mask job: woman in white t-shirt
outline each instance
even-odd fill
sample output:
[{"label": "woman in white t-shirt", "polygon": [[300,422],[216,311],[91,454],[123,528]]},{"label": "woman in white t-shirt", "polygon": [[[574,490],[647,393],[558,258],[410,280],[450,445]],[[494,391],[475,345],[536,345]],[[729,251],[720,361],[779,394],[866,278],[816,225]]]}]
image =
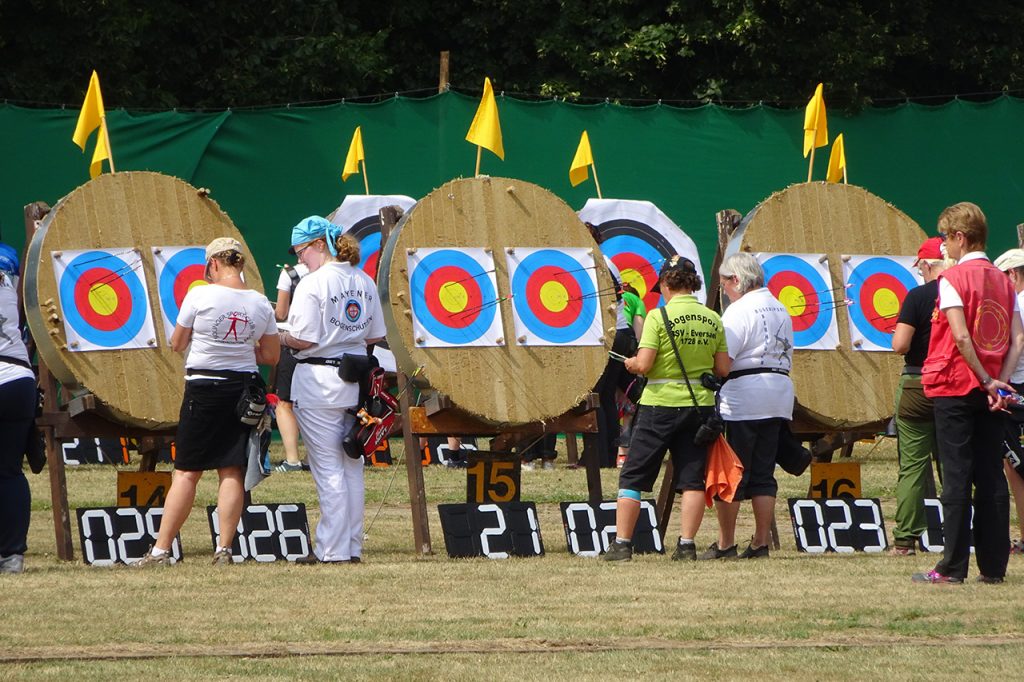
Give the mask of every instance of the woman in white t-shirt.
[{"label": "woman in white t-shirt", "polygon": [[179,353],[188,349],[185,363],[186,384],[176,437],[175,473],[166,500],[158,538],[153,548],[136,566],[168,564],[171,545],[192,509],[197,485],[205,470],[216,470],[219,477],[217,509],[220,531],[213,564],[231,564],[231,544],[243,509],[246,456],[251,426],[241,423],[237,408],[244,392],[253,386],[264,387],[257,365],[272,365],[277,362],[280,350],[274,313],[266,296],[248,288],[241,276],[245,260],[237,239],[217,238],[206,247],[206,276],[211,285],[192,288],[183,300],[171,341],[171,348]]},{"label": "woman in white t-shirt", "polygon": [[345,354],[367,356],[367,346],[382,339],[385,333],[379,296],[374,281],[357,267],[360,259],[358,242],[322,217],[312,215],[294,227],[291,241],[292,251],[310,272],[296,287],[288,322],[289,330],[281,333],[281,345],[295,349],[298,363],[293,376],[291,396],[319,498],[321,518],[316,530],[315,553],[300,562],[360,562],[362,554],[364,502],[363,460],[346,456],[341,442],[355,421],[348,409],[356,407],[359,400],[359,384],[343,381],[339,376],[338,365]]},{"label": "woman in white t-shirt", "polygon": [[23,570],[30,516],[31,499],[29,485],[23,472],[23,461],[35,417],[36,399],[36,382],[19,326],[18,289],[19,263],[16,250],[6,244],[0,244],[0,435],[0,546],[0,573],[19,573]]},{"label": "woman in white t-shirt", "polygon": [[720,393],[720,410],[726,425],[726,438],[745,468],[733,502],[715,501],[720,537],[698,559],[716,559],[736,557],[735,528],[741,500],[751,499],[756,530],[748,546],[738,557],[748,559],[769,557],[768,545],[778,486],[774,474],[779,444],[792,417],[794,398],[793,384],[790,378],[794,337],[791,318],[787,310],[764,285],[764,272],[756,257],[741,251],[726,258],[719,269],[722,290],[731,302],[722,315],[729,355],[732,361],[731,370]]},{"label": "woman in white t-shirt", "polygon": [[[286,459],[274,469],[279,472],[294,472],[303,470],[298,448],[299,431],[291,400],[291,383],[297,360],[290,348],[282,348],[276,372],[274,389],[279,400],[275,412],[275,420],[280,434]],[[288,319],[292,297],[300,280],[310,272],[305,265],[299,263],[294,267],[287,265],[282,269],[277,286],[277,300],[275,304],[275,315],[277,322],[282,323]]]}]

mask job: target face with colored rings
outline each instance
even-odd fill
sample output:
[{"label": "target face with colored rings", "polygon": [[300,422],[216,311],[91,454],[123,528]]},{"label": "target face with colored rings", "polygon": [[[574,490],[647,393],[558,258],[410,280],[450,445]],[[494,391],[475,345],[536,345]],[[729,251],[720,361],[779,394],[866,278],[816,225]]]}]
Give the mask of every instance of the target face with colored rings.
[{"label": "target face with colored rings", "polygon": [[360,252],[360,260],[358,267],[368,274],[372,279],[376,279],[378,263],[381,247],[381,229],[379,216],[369,216],[360,221],[346,232],[351,235],[359,242]]},{"label": "target face with colored rings", "polygon": [[909,290],[922,283],[913,270],[914,257],[866,256],[844,256],[844,273],[849,300],[849,312],[851,339],[855,341],[860,340],[862,344],[853,346],[864,350],[891,350],[893,334],[901,307]]},{"label": "target face with colored rings", "polygon": [[360,243],[360,260],[358,267],[368,274],[371,278],[376,279],[378,262],[382,246],[381,234],[380,209],[390,206],[397,206],[406,212],[416,203],[412,198],[403,195],[347,195],[342,203],[329,218],[333,223],[342,227],[344,232],[351,235]]},{"label": "target face with colored rings", "polygon": [[493,346],[503,343],[493,258],[481,248],[443,248],[433,249],[421,248],[408,255],[408,260],[415,341],[419,347],[464,345]]},{"label": "target face with colored rings", "polygon": [[[594,259],[590,249],[580,248],[551,249],[514,248],[507,256],[517,340],[524,345],[599,345],[601,341],[600,298],[597,286]],[[609,299],[614,295],[610,292],[606,292]]]},{"label": "target face with colored rings", "polygon": [[99,350],[152,347],[153,325],[140,254],[132,249],[106,250],[67,251],[53,254],[54,268],[69,350]]},{"label": "target face with colored rings", "polygon": [[835,322],[835,304],[827,266],[819,262],[820,255],[768,254],[757,254],[765,273],[765,284],[770,291],[787,309],[793,323],[795,348],[829,349],[838,346],[838,334]]}]

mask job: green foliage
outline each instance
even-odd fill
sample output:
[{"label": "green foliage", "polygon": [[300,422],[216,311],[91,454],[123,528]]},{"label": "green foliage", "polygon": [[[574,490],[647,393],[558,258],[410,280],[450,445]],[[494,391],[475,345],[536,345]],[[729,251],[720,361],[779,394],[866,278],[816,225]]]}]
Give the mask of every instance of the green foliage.
[{"label": "green foliage", "polygon": [[537,0],[447,3],[400,0],[384,3],[361,0],[268,0],[257,3],[235,0],[200,4],[184,0],[144,3],[116,0],[82,3],[75,0],[0,0],[0,96],[19,101],[78,104],[92,68],[100,71],[110,106],[144,108],[244,106],[337,99],[414,90],[428,94],[437,81],[439,51],[451,51],[451,82],[461,88],[477,90],[487,74],[501,91],[547,96],[732,103],[767,102],[799,107],[822,80],[832,105],[854,109],[873,103],[891,103],[907,98],[1020,89],[1024,6],[1008,0],[979,3],[946,3],[929,0],[721,0],[664,2]]}]

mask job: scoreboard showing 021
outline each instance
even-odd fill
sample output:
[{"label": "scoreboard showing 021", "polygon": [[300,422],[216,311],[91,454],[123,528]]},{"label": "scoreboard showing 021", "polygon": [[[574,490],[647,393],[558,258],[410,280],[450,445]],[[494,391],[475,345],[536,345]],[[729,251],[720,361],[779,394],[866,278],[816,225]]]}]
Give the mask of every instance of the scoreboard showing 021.
[{"label": "scoreboard showing 021", "polygon": [[788,503],[798,551],[813,553],[837,552],[848,553],[857,551],[870,552],[882,552],[889,546],[878,499],[844,498],[827,499],[805,499],[789,498]]},{"label": "scoreboard showing 021", "polygon": [[[309,530],[305,506],[301,504],[256,504],[248,506],[241,516],[232,544],[232,561],[238,563],[250,559],[260,562],[271,562],[279,560],[293,561],[310,554]],[[220,531],[219,519],[215,506],[207,506],[207,512],[213,545],[216,550]]]}]

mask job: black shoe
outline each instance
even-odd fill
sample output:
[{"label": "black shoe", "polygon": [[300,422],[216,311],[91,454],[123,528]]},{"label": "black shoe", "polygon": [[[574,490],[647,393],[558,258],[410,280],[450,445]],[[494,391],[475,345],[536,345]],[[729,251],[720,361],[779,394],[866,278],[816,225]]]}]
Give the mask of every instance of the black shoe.
[{"label": "black shoe", "polygon": [[1003,577],[998,577],[982,575],[978,575],[975,579],[975,582],[983,584],[1001,584],[1005,581]]},{"label": "black shoe", "polygon": [[737,557],[740,559],[748,559],[769,558],[769,546],[765,545],[757,548],[753,548],[752,544],[748,544],[748,547]]},{"label": "black shoe", "polygon": [[633,552],[632,544],[626,544],[613,541],[610,545],[608,550],[601,557],[603,561],[615,562],[619,561],[626,562],[631,561]]},{"label": "black shoe", "polygon": [[310,553],[304,556],[298,558],[294,560],[294,563],[300,565],[313,565],[322,563],[320,559],[314,553],[310,552]]},{"label": "black shoe", "polygon": [[737,544],[723,550],[719,549],[717,542],[710,544],[708,549],[696,557],[697,560],[705,561],[706,560],[729,559],[737,558]]},{"label": "black shoe", "polygon": [[693,561],[697,559],[696,548],[695,544],[691,543],[685,545],[677,543],[675,550],[671,558],[672,561]]}]

